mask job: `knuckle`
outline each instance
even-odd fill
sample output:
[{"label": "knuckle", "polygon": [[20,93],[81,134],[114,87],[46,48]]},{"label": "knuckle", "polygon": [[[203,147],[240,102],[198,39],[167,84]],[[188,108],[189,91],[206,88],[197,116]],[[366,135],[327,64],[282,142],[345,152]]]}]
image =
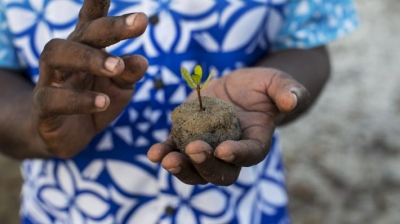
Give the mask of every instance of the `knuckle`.
[{"label": "knuckle", "polygon": [[66,114],[69,115],[74,114],[74,112],[78,111],[80,108],[80,100],[81,98],[79,93],[78,92],[74,92],[73,94],[72,92],[71,99],[73,100],[71,100],[69,105],[70,109],[71,110],[66,111]]},{"label": "knuckle", "polygon": [[35,109],[45,112],[48,108],[47,107],[49,99],[49,91],[48,87],[42,87],[34,91],[33,100],[33,105]]},{"label": "knuckle", "polygon": [[63,40],[59,39],[55,38],[56,39],[52,39],[48,42],[46,44],[40,56],[40,59],[41,61],[46,60],[52,58],[52,56],[54,53],[55,49],[56,49],[61,45],[62,41]]},{"label": "knuckle", "polygon": [[79,42],[83,42],[85,34],[85,32],[87,29],[87,28],[91,23],[91,21],[84,23],[78,28],[71,33],[68,38],[70,40]]},{"label": "knuckle", "polygon": [[120,33],[121,33],[119,27],[121,27],[120,20],[116,19],[119,17],[104,17],[94,21],[89,21],[84,24],[77,30],[71,36],[74,40],[92,47],[99,48],[103,48],[111,45],[120,41],[122,37],[119,37]]},{"label": "knuckle", "polygon": [[44,47],[43,53],[44,52],[52,52],[56,49],[60,47],[60,46],[63,42],[64,40],[57,38],[53,38],[55,39],[52,39],[48,42],[46,44]]},{"label": "knuckle", "polygon": [[90,47],[86,47],[84,48],[83,48],[80,52],[78,56],[80,61],[86,62],[92,58],[93,58],[94,52],[92,48]]},{"label": "knuckle", "polygon": [[38,89],[38,90],[34,92],[33,101],[33,108],[38,116],[39,119],[44,120],[52,120],[56,115],[56,111],[54,111],[52,100],[54,97],[54,91],[51,90],[51,87],[43,87]]},{"label": "knuckle", "polygon": [[119,26],[121,25],[121,19],[118,19],[123,17],[109,17],[105,19],[104,20],[104,26],[107,27],[111,27],[109,28]]}]

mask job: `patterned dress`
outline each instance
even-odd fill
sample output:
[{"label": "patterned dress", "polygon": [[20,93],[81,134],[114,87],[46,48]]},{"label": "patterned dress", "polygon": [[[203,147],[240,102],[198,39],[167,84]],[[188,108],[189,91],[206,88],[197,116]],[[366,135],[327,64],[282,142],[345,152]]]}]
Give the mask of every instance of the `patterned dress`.
[{"label": "patterned dress", "polygon": [[[271,150],[266,159],[257,165],[243,169],[236,183],[228,187],[220,187],[209,184],[202,186],[191,186],[183,184],[159,166],[147,160],[146,153],[152,144],[162,141],[167,137],[171,125],[170,114],[175,107],[184,101],[190,91],[178,71],[181,66],[191,69],[199,63],[206,72],[215,69],[217,78],[239,68],[249,66],[270,52],[291,48],[309,48],[325,44],[353,30],[359,24],[351,0],[112,0],[109,15],[119,15],[139,11],[144,12],[151,19],[146,32],[139,38],[123,41],[108,48],[109,52],[115,55],[134,54],[144,55],[149,60],[149,67],[145,76],[138,84],[131,102],[115,121],[94,139],[86,149],[72,159],[28,159],[21,164],[24,180],[21,203],[21,223],[63,223],[80,224],[107,223],[160,224],[175,223],[179,224],[206,223],[222,224],[229,223],[251,224],[268,223],[290,223],[287,208],[288,199],[285,189],[285,181],[278,136],[275,135]],[[0,18],[0,66],[15,69],[25,69],[33,83],[39,79],[38,58],[45,44],[52,38],[66,38],[74,28],[83,0],[2,0]]]}]

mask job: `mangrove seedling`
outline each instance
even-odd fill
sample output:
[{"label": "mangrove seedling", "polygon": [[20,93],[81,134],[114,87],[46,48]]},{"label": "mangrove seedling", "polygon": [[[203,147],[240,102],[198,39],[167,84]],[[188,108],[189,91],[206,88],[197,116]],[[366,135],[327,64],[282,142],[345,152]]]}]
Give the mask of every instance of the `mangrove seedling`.
[{"label": "mangrove seedling", "polygon": [[239,121],[235,107],[228,102],[226,102],[216,97],[210,96],[201,96],[200,91],[204,89],[209,83],[215,72],[212,70],[203,85],[201,85],[203,70],[198,64],[194,69],[194,73],[192,76],[185,68],[181,68],[182,75],[187,82],[189,86],[197,91],[198,100],[195,99],[187,101],[176,107],[171,114],[172,125],[171,130],[171,136],[177,148],[184,154],[186,146],[191,142],[199,140],[206,142],[208,144],[214,149],[224,141],[229,140],[236,141],[240,139],[241,135],[240,121]]},{"label": "mangrove seedling", "polygon": [[192,89],[197,91],[198,99],[199,99],[200,111],[204,111],[205,109],[202,104],[202,101],[200,91],[204,89],[206,87],[213,76],[215,72],[215,70],[213,69],[202,86],[200,85],[201,83],[203,73],[202,69],[200,65],[196,65],[194,69],[194,74],[190,75],[189,71],[185,68],[181,67],[181,73],[184,78],[188,84]]}]

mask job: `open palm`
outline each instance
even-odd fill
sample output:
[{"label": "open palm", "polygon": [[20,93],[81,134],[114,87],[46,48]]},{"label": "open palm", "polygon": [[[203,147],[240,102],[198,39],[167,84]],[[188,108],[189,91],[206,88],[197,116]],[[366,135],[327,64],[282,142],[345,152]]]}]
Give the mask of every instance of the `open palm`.
[{"label": "open palm", "polygon": [[[234,105],[237,111],[242,130],[242,135],[240,141],[226,141],[222,143],[214,150],[205,141],[194,141],[185,148],[186,156],[179,153],[170,138],[164,142],[153,146],[149,151],[148,156],[153,162],[161,162],[162,166],[182,181],[189,184],[213,183],[219,185],[230,185],[238,178],[241,167],[254,165],[260,162],[267,156],[272,137],[276,127],[286,114],[300,112],[308,103],[309,95],[306,89],[292,78],[278,70],[263,68],[249,68],[237,70],[222,78],[212,80],[202,94],[219,98]],[[196,96],[192,94],[190,98]]]}]

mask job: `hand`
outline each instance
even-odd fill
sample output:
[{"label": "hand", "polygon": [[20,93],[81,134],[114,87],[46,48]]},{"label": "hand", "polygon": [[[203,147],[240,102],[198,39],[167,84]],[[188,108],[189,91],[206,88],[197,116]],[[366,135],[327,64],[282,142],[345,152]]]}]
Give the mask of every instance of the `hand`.
[{"label": "hand", "polygon": [[226,76],[212,81],[202,94],[217,97],[235,106],[240,121],[242,132],[241,141],[223,141],[214,151],[205,141],[193,141],[185,149],[187,156],[179,153],[170,137],[164,142],[152,146],[148,153],[149,159],[154,162],[161,162],[163,167],[183,182],[189,184],[204,184],[209,182],[218,185],[230,185],[236,181],[240,173],[241,168],[254,165],[262,161],[268,154],[273,134],[276,127],[287,114],[299,113],[308,106],[309,94],[304,87],[289,76],[275,69],[259,68],[239,69]]},{"label": "hand", "polygon": [[47,43],[41,55],[39,64],[40,76],[38,83],[34,90],[33,107],[32,113],[34,125],[41,139],[41,146],[49,156],[54,156],[62,158],[69,158],[75,155],[85,148],[95,135],[108,126],[122,111],[130,101],[132,97],[135,83],[142,78],[147,69],[148,63],[146,59],[138,55],[126,56],[121,58],[105,53],[104,48],[125,39],[136,37],[142,34],[147,26],[147,18],[142,12],[115,17],[107,17],[110,1],[104,0],[85,1],[79,15],[79,20],[75,30],[69,35],[68,40],[54,39]]}]

